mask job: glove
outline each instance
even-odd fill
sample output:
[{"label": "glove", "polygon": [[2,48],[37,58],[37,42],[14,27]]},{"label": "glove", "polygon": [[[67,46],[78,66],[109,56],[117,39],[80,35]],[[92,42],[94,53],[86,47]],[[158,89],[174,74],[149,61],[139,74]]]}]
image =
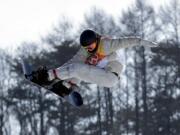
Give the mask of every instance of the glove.
[{"label": "glove", "polygon": [[95,55],[91,55],[86,59],[85,63],[91,65],[97,65],[97,64],[99,61],[100,60],[98,55],[94,54]]},{"label": "glove", "polygon": [[31,81],[36,83],[40,85],[48,85],[49,82],[48,77],[49,79],[48,75],[48,71],[46,67],[45,66],[41,66],[36,70],[38,71],[33,71],[32,74],[32,80]]},{"label": "glove", "polygon": [[158,47],[159,46],[158,43],[149,41],[147,40],[142,40],[141,42],[141,46],[142,45],[145,47]]}]

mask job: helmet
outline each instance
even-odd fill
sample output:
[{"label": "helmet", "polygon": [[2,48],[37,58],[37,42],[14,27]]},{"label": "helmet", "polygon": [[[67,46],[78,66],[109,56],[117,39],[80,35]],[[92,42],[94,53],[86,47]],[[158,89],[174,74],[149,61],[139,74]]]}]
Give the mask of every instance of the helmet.
[{"label": "helmet", "polygon": [[81,33],[80,38],[80,44],[83,46],[87,46],[91,44],[97,40],[97,36],[96,32],[95,32],[92,30],[88,30],[90,29],[86,30],[85,30]]}]

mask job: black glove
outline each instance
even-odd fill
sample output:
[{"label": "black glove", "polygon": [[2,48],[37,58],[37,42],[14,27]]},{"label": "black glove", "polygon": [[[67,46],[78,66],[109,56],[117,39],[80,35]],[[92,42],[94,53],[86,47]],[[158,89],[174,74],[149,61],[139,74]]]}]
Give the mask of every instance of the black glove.
[{"label": "black glove", "polygon": [[45,66],[41,66],[36,70],[38,71],[33,71],[32,74],[32,80],[31,81],[36,83],[40,85],[48,85],[49,81],[48,80],[48,71],[46,67]]}]

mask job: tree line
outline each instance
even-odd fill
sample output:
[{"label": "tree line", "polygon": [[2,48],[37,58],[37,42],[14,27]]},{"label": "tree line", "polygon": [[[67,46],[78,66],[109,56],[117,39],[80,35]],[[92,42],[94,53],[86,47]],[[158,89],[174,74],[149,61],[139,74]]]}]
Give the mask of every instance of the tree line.
[{"label": "tree line", "polygon": [[[52,30],[49,34],[43,37],[40,45],[33,42],[25,42],[17,49],[17,53],[15,57],[3,50],[0,50],[1,63],[0,68],[0,85],[1,89],[0,94],[0,135],[11,135],[17,133],[20,135],[109,135],[178,135],[180,132],[180,78],[180,25],[180,0],[171,0],[169,4],[162,7],[156,12],[152,6],[148,5],[146,1],[140,0],[136,0],[134,4],[124,11],[120,17],[115,19],[103,10],[94,7],[89,14],[85,14],[84,19],[78,30],[74,31],[74,27],[70,20],[63,18]],[[156,48],[152,48],[136,47],[124,49],[120,52],[120,60],[125,67],[117,87],[111,89],[100,87],[96,85],[83,82],[80,91],[84,99],[84,105],[79,109],[73,107],[59,98],[51,92],[32,85],[24,79],[20,63],[21,58],[26,59],[36,68],[40,65],[45,65],[49,68],[55,68],[62,65],[76,54],[80,46],[78,40],[81,31],[88,28],[92,29],[103,35],[118,38],[118,37],[131,36],[140,37],[152,41],[157,41],[160,45]]]}]

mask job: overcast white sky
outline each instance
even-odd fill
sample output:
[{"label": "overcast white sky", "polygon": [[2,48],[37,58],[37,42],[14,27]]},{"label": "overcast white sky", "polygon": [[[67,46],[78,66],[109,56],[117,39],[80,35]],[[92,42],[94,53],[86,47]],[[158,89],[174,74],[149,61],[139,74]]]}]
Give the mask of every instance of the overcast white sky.
[{"label": "overcast white sky", "polygon": [[[127,9],[128,6],[134,2],[134,0],[0,0],[0,47],[10,46],[19,44],[23,41],[38,41],[41,36],[45,35],[59,19],[63,14],[69,18],[71,18],[74,23],[77,24],[81,21],[85,12],[89,11],[92,6],[95,6],[103,9],[114,16],[120,15],[122,9]],[[149,0],[152,5],[157,7],[162,4],[166,3],[170,0]]]}]

